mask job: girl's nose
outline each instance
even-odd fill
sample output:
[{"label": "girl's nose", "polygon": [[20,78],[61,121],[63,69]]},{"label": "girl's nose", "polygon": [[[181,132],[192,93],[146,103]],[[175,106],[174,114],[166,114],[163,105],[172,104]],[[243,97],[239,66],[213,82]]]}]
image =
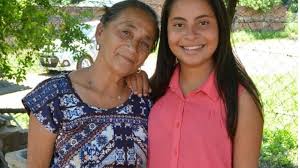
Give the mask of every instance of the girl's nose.
[{"label": "girl's nose", "polygon": [[198,35],[199,37],[199,33],[192,27],[188,28],[187,28],[184,36],[185,38],[185,39],[189,40],[193,40],[197,38]]}]

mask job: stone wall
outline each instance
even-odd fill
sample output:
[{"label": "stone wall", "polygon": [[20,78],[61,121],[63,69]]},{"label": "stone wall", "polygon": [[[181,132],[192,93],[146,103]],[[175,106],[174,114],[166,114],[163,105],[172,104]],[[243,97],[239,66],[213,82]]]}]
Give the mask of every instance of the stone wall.
[{"label": "stone wall", "polygon": [[[277,6],[272,9],[272,10],[265,13],[253,10],[253,9],[245,7],[237,7],[236,15],[234,19],[233,29],[236,30],[244,29],[261,30],[283,30],[286,22],[287,14],[287,8],[283,6]],[[87,11],[92,13],[92,17],[88,18],[85,18],[84,22],[85,21],[99,19],[104,12],[104,9],[100,7],[79,7],[70,6],[66,7],[61,8],[66,11],[72,15],[77,16],[81,13]],[[162,7],[163,1],[165,0],[144,0],[144,3],[145,2],[154,8],[156,12],[160,15]]]},{"label": "stone wall", "polygon": [[83,7],[69,6],[65,6],[67,7],[62,7],[62,11],[63,10],[67,12],[73,16],[77,16],[81,14],[86,12],[90,12],[91,13],[91,17],[85,18],[84,21],[95,20],[100,20],[101,16],[103,15],[105,11],[104,12],[104,8],[98,7]]},{"label": "stone wall", "polygon": [[[92,15],[91,17],[83,19],[85,20],[83,21],[96,20],[101,18],[101,16],[105,13],[104,8],[100,7],[85,7],[69,6],[61,7],[61,9],[65,11],[74,16],[78,16],[79,15],[86,12],[90,12]],[[161,12],[162,5],[164,0],[145,0],[142,2],[144,2],[150,5],[157,13],[158,14],[162,13]]]},{"label": "stone wall", "polygon": [[154,8],[154,9],[157,13],[160,17],[160,15],[161,11],[164,0],[144,0],[142,1],[148,4],[153,8]]},{"label": "stone wall", "polygon": [[287,8],[283,6],[277,6],[272,9],[272,10],[265,13],[253,10],[253,9],[245,7],[238,7],[236,13],[234,20],[233,29],[236,30],[244,29],[259,30],[280,30],[284,29],[287,17]]}]

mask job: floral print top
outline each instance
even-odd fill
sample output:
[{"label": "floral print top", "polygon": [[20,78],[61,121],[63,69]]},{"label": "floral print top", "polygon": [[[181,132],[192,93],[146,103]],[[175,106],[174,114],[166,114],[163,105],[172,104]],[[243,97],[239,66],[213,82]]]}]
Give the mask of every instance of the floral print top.
[{"label": "floral print top", "polygon": [[126,102],[116,107],[109,109],[105,109],[91,106],[82,101],[78,94],[74,90],[71,82],[67,74],[62,74],[46,80],[41,83],[31,92],[22,99],[23,104],[27,111],[32,113],[45,128],[51,132],[57,134],[53,156],[50,167],[55,168],[73,168],[77,167],[88,168],[142,168],[146,167],[147,151],[147,120],[151,106],[151,101],[146,97],[141,97],[131,94]]}]

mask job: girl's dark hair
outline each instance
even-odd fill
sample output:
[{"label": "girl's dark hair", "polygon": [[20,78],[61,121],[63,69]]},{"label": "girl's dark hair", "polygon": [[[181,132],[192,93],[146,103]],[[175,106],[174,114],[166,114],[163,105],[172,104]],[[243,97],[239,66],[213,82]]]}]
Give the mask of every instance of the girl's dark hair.
[{"label": "girl's dark hair", "polygon": [[140,1],[136,0],[126,0],[117,3],[110,7],[105,7],[105,12],[103,16],[102,16],[100,20],[101,22],[104,26],[108,25],[111,21],[115,20],[123,11],[129,8],[139,9],[143,11],[148,14],[153,21],[155,26],[155,32],[154,43],[152,48],[151,51],[154,51],[156,47],[158,40],[159,35],[158,18],[155,11],[148,5]]},{"label": "girl's dark hair", "polygon": [[[225,5],[222,0],[208,0],[207,2],[210,4],[215,14],[217,20],[219,32],[219,39],[218,46],[213,56],[217,87],[219,94],[225,105],[227,116],[227,132],[232,141],[236,132],[238,113],[238,88],[240,84],[249,92],[257,106],[262,116],[262,105],[259,93],[255,85],[249,76],[241,63],[235,56],[232,49],[230,38],[230,31],[231,27]],[[172,75],[176,66],[176,57],[169,48],[167,31],[168,19],[172,6],[176,0],[165,0],[162,11],[161,22],[161,29],[159,46],[156,69],[154,74],[150,79],[152,90],[152,97],[155,102],[157,100],[164,95],[167,89]]]}]

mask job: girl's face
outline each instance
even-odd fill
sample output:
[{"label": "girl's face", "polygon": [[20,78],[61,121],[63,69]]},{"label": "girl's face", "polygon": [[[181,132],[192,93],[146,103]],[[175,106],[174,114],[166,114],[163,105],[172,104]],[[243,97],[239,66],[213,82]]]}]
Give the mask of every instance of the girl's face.
[{"label": "girl's face", "polygon": [[168,41],[170,49],[179,61],[181,65],[192,67],[200,66],[204,65],[212,67],[213,65],[213,55],[218,45],[218,36],[219,38],[217,20],[213,11],[207,0],[178,0],[171,6],[170,14],[168,20]]},{"label": "girl's face", "polygon": [[119,16],[110,22],[104,27],[103,25],[98,26],[97,35],[99,44],[101,45],[100,52],[100,57],[110,69],[122,76],[125,76],[134,72],[138,69],[145,60],[149,54],[153,45],[155,36],[155,25],[153,19],[145,12],[140,9],[128,8],[121,12]]}]

